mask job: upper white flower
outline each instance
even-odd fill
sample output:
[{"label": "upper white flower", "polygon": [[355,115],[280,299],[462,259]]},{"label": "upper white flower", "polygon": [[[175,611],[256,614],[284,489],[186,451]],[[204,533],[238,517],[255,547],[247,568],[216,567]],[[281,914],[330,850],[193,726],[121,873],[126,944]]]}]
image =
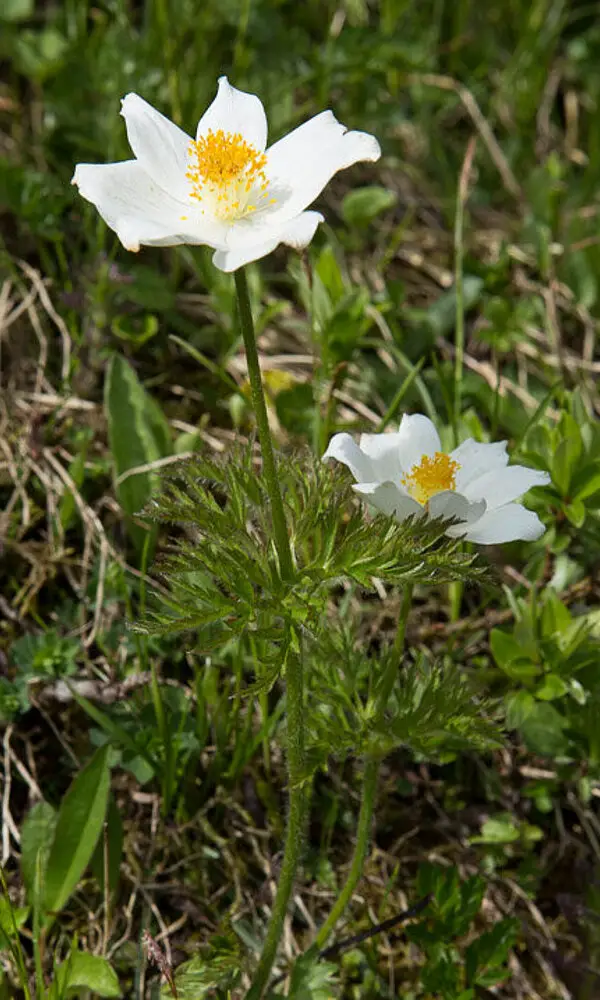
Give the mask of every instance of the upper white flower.
[{"label": "upper white flower", "polygon": [[376,161],[381,154],[377,139],[366,133],[346,130],[329,110],[318,114],[267,149],[267,119],[259,97],[235,89],[221,76],[216,97],[201,119],[194,140],[135,93],[128,94],[121,103],[129,142],[135,156],[134,160],[105,164],[78,164],[73,179],[83,197],[92,202],[126,248],[135,252],[143,245],[205,244],[215,249],[213,263],[223,271],[232,271],[271,252],[281,242],[297,248],[307,246],[323,216],[307,209],[336,172],[361,160]]},{"label": "upper white flower", "polygon": [[448,454],[442,452],[440,438],[431,420],[422,415],[404,415],[397,433],[363,434],[358,446],[348,433],[337,434],[331,439],[323,460],[335,459],[347,465],[357,482],[354,489],[377,508],[401,521],[412,515],[458,519],[459,523],[448,528],[447,535],[485,544],[537,539],[545,529],[537,515],[515,501],[532,487],[546,485],[550,480],[548,473],[517,465],[509,466],[505,442],[487,444],[468,439]]}]

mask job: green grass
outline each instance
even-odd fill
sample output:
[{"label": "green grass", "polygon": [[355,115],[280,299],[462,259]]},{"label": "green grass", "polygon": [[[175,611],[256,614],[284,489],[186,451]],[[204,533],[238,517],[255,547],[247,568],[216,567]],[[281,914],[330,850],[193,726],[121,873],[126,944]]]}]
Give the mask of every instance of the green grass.
[{"label": "green grass", "polygon": [[[483,556],[493,573],[466,585],[417,587],[405,638],[416,675],[457,679],[505,732],[502,750],[465,751],[423,743],[410,727],[382,765],[373,836],[364,875],[334,942],[376,926],[431,892],[432,907],[404,932],[389,930],[318,962],[311,953],[296,965],[291,996],[480,998],[496,983],[498,997],[591,998],[598,990],[598,787],[600,482],[599,365],[600,30],[594,5],[559,0],[494,3],[388,0],[227,0],[38,4],[9,0],[0,13],[0,281],[0,716],[4,729],[3,866],[11,908],[0,905],[1,997],[40,995],[71,947],[111,960],[125,997],[158,996],[158,971],[146,959],[143,930],[158,938],[174,968],[201,955],[205,979],[244,994],[234,975],[255,965],[270,911],[285,831],[284,687],[272,672],[271,640],[225,636],[212,624],[199,633],[145,637],[125,627],[157,608],[153,585],[168,589],[160,570],[173,545],[194,540],[186,528],[159,526],[150,540],[133,518],[181,454],[198,453],[206,460],[249,454],[255,434],[232,277],[215,271],[205,248],[146,249],[130,255],[70,184],[75,164],[129,156],[118,100],[133,89],[191,133],[222,75],[263,99],[273,139],[327,106],[347,125],[378,136],[383,160],[338,174],[318,202],[328,219],[303,257],[282,248],[247,272],[277,446],[309,470],[335,430],[374,430],[395,424],[404,410],[429,413],[448,434],[510,440],[512,458],[552,472],[552,487],[529,500],[549,529],[539,544],[499,546]],[[326,731],[317,732],[309,830],[280,968],[284,973],[313,943],[344,882],[356,837],[363,747],[345,743],[329,754]],[[45,927],[36,875],[57,819],[39,798],[58,811],[74,778],[110,742],[111,802],[93,857],[55,919]],[[372,663],[393,640],[401,601],[396,587],[380,583],[374,592],[357,583],[330,592],[330,608],[348,627],[347,671],[331,703],[368,700]],[[322,665],[340,654],[337,633],[307,661],[311,706],[331,679]],[[289,476],[297,502],[313,488]],[[490,970],[466,993],[476,962]],[[78,971],[88,991],[99,969]]]}]

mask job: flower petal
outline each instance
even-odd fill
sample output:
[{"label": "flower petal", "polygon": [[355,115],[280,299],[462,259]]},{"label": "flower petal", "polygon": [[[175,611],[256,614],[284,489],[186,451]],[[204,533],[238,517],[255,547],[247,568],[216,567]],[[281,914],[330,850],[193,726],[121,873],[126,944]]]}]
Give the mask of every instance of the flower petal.
[{"label": "flower petal", "polygon": [[404,473],[409,473],[414,466],[419,464],[424,456],[432,457],[436,452],[441,451],[441,442],[437,431],[432,421],[426,416],[419,414],[410,415],[404,414],[399,427],[398,436],[399,459],[401,468]]},{"label": "flower petal", "polygon": [[374,475],[371,461],[348,433],[339,433],[332,437],[321,461],[327,462],[333,459],[342,463],[349,469],[358,483],[370,483]]},{"label": "flower petal", "polygon": [[197,138],[204,136],[210,129],[214,132],[220,129],[229,133],[239,133],[249,143],[262,153],[265,149],[267,140],[267,120],[262,103],[257,96],[238,90],[230,85],[226,76],[219,77],[217,95],[199,122],[197,130]]},{"label": "flower petal", "polygon": [[463,490],[464,494],[471,500],[483,498],[487,501],[488,508],[494,509],[517,499],[533,487],[547,485],[550,481],[550,476],[545,472],[516,465],[490,471],[471,481]]},{"label": "flower petal", "polygon": [[116,232],[126,249],[136,252],[141,244],[161,246],[184,244],[206,244],[219,247],[225,237],[225,227],[191,214],[188,219],[182,219],[182,205],[159,188],[135,159],[112,164],[77,164],[73,180],[81,195],[95,206],[106,223]]},{"label": "flower petal", "polygon": [[125,120],[129,143],[142,168],[157,185],[172,197],[190,205],[190,183],[185,176],[188,168],[190,137],[177,126],[138,95],[130,92],[121,102],[121,114]]},{"label": "flower petal", "polygon": [[400,523],[412,515],[420,516],[424,514],[424,510],[419,504],[400,489],[392,482],[376,483],[359,483],[352,488],[363,497],[367,502],[386,514],[395,516]]},{"label": "flower petal", "polygon": [[[485,499],[473,504],[466,497],[454,491],[445,490],[438,493],[431,497],[427,504],[427,508],[430,518],[456,519],[467,524],[471,523],[481,518],[486,509]],[[460,536],[464,530],[462,524],[451,527],[448,531]]]},{"label": "flower petal", "polygon": [[361,450],[371,459],[374,475],[379,482],[390,481],[399,481],[402,475],[402,469],[399,457],[399,449],[401,437],[398,432],[375,434],[361,434],[359,442]]},{"label": "flower petal", "polygon": [[269,195],[277,200],[270,214],[272,218],[286,219],[294,216],[312,203],[337,171],[346,168],[359,161],[374,161],[380,158],[381,152],[379,144],[373,136],[359,131],[349,131],[337,121],[331,111],[325,111],[301,125],[268,149],[266,172],[270,182]]},{"label": "flower petal", "polygon": [[249,242],[252,232],[250,219],[244,228],[240,225],[230,226],[226,238],[226,248],[217,250],[213,257],[213,262],[218,269],[227,272],[234,271],[248,262],[260,259],[268,254],[277,247],[279,243],[284,243],[297,249],[306,246],[311,240],[318,225],[324,219],[320,213],[309,211],[302,213],[289,222],[278,227],[271,227],[256,230],[256,239],[260,242]]},{"label": "flower petal", "polygon": [[456,489],[460,492],[465,493],[466,489],[472,482],[493,469],[497,470],[505,467],[508,462],[508,456],[506,452],[507,442],[505,441],[490,444],[477,442],[470,438],[460,444],[449,456],[461,466],[456,472]]},{"label": "flower petal", "polygon": [[544,532],[545,528],[537,515],[520,504],[510,503],[500,508],[486,511],[484,515],[464,532],[464,537],[473,542],[483,544],[498,544],[518,540],[531,541],[540,537]]}]

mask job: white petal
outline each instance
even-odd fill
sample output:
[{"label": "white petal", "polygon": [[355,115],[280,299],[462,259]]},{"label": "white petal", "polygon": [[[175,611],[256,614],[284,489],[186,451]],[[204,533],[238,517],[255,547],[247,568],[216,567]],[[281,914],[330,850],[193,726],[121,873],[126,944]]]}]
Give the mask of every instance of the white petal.
[{"label": "white petal", "polygon": [[255,235],[257,240],[263,235],[261,242],[251,242],[251,222],[245,227],[234,225],[230,226],[226,238],[226,249],[219,249],[213,256],[213,262],[218,269],[227,272],[234,271],[245,264],[262,258],[274,250],[280,242],[298,249],[304,247],[309,243],[319,223],[323,220],[323,216],[316,212],[303,212],[293,220],[280,226],[257,230]]},{"label": "white petal", "polygon": [[[468,524],[481,518],[486,509],[486,504],[484,499],[477,503],[470,503],[466,497],[456,492],[445,490],[431,497],[427,504],[427,509],[431,518],[457,519]],[[454,533],[462,534],[460,524],[448,530]]]},{"label": "white petal", "polygon": [[497,508],[517,499],[533,487],[547,485],[550,481],[549,475],[545,472],[516,465],[488,472],[470,482],[464,490],[465,495],[472,500],[483,498],[487,501],[488,508]]},{"label": "white petal", "polygon": [[321,213],[314,211],[304,211],[286,224],[280,240],[289,246],[299,250],[305,248],[311,241],[318,225],[325,220]]},{"label": "white petal", "polygon": [[477,442],[470,438],[462,442],[449,456],[459,463],[460,467],[456,474],[456,489],[464,494],[468,485],[489,471],[501,469],[508,464],[508,456],[506,452],[507,442],[505,441],[490,444]]},{"label": "white petal", "polygon": [[224,237],[224,227],[191,214],[187,219],[180,218],[185,212],[184,207],[159,188],[135,160],[109,164],[79,164],[76,168],[73,180],[81,195],[95,206],[104,220],[118,235],[126,249],[137,252],[141,244],[150,245],[205,244],[219,246]]},{"label": "white petal", "polygon": [[404,473],[409,473],[414,466],[420,464],[423,456],[431,457],[437,452],[441,451],[441,443],[437,430],[429,418],[420,414],[409,415],[405,414],[401,421],[398,433],[399,458],[401,467]]},{"label": "white petal", "polygon": [[374,475],[371,461],[348,433],[340,433],[333,436],[321,461],[335,460],[344,464],[351,472],[357,482],[362,483],[371,482]]},{"label": "white petal", "polygon": [[217,95],[199,122],[197,130],[197,138],[204,136],[210,129],[214,132],[220,129],[230,133],[240,133],[245,140],[261,152],[265,150],[267,139],[267,121],[262,103],[257,96],[238,90],[230,85],[226,76],[219,77]]},{"label": "white petal", "polygon": [[518,540],[531,541],[540,537],[546,529],[535,513],[516,503],[511,503],[497,509],[487,511],[481,518],[465,531],[464,538],[474,542],[484,544],[496,544]]},{"label": "white petal", "polygon": [[185,175],[188,168],[190,137],[172,122],[135,93],[130,93],[122,100],[121,113],[125,120],[129,143],[142,168],[159,187],[173,197],[189,206],[191,185]]},{"label": "white petal", "polygon": [[353,489],[367,500],[369,504],[389,515],[393,515],[401,522],[412,515],[424,515],[424,509],[414,500],[405,493],[392,482],[382,483],[363,483],[355,485]]},{"label": "white petal", "polygon": [[361,450],[370,457],[375,479],[381,482],[388,481],[399,482],[402,476],[402,469],[399,457],[399,448],[401,437],[397,431],[393,433],[362,434],[359,442]]},{"label": "white petal", "polygon": [[277,200],[272,212],[273,218],[290,218],[307,207],[313,202],[336,172],[360,161],[374,161],[380,158],[381,151],[377,140],[369,134],[357,131],[349,131],[337,121],[331,111],[325,111],[298,127],[267,150],[267,175],[270,181],[269,195]]}]

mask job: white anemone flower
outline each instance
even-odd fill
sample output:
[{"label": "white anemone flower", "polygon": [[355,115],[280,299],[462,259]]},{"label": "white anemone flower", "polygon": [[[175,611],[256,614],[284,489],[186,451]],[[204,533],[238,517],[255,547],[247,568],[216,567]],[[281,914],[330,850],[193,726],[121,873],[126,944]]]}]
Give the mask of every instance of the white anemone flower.
[{"label": "white anemone flower", "polygon": [[404,415],[397,433],[363,434],[358,445],[348,433],[339,433],[331,439],[323,460],[335,459],[348,467],[356,480],[354,490],[376,508],[402,521],[412,515],[451,519],[460,522],[446,529],[449,536],[484,544],[493,544],[519,540],[535,540],[543,534],[544,526],[536,514],[515,501],[531,488],[548,484],[550,480],[548,473],[517,465],[509,466],[506,441],[487,444],[468,439],[448,454],[442,451],[439,436],[433,422],[423,415]]},{"label": "white anemone flower", "polygon": [[280,242],[299,249],[309,244],[323,215],[307,210],[336,172],[360,161],[377,161],[381,152],[376,138],[360,131],[348,131],[329,110],[322,112],[267,148],[267,119],[259,97],[234,89],[223,75],[219,80],[217,96],[199,122],[194,140],[135,93],[128,94],[121,103],[128,139],[136,159],[114,163],[77,165],[73,179],[82,196],[93,204],[127,249],[138,252],[140,245],[163,246],[198,243],[214,248],[213,264],[223,271],[232,271],[271,252]]}]

